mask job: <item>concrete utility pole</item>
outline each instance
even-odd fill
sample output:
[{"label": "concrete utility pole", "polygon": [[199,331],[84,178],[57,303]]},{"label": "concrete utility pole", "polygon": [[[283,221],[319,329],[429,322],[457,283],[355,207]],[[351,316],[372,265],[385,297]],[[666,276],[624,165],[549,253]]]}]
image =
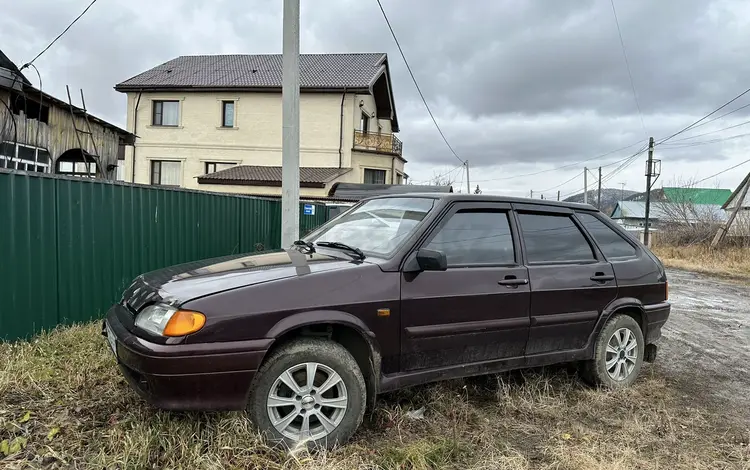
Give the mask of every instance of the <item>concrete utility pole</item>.
[{"label": "concrete utility pole", "polygon": [[650,205],[650,200],[651,180],[653,172],[653,160],[654,138],[650,136],[649,143],[648,156],[646,172],[645,218],[644,237],[644,245],[648,247],[649,245],[649,227]]},{"label": "concrete utility pole", "polygon": [[530,190],[530,198],[533,199],[533,190]]},{"label": "concrete utility pole", "polygon": [[588,203],[588,194],[587,196],[588,189],[587,180],[588,170],[585,166],[584,169],[584,192],[583,203],[586,204]]},{"label": "concrete utility pole", "polygon": [[597,205],[597,209],[601,211],[601,199],[602,179],[602,170],[601,165],[598,169],[598,188]]},{"label": "concrete utility pole", "polygon": [[465,162],[466,171],[467,189],[467,194],[471,194],[470,184],[469,171],[469,162],[467,159]]},{"label": "concrete utility pole", "polygon": [[299,152],[300,141],[299,96],[299,48],[300,0],[283,0],[283,55],[282,92],[282,209],[281,248],[289,248],[299,237],[299,191],[300,187]]},{"label": "concrete utility pole", "polygon": [[558,190],[557,193],[557,201],[560,201],[560,190]]}]

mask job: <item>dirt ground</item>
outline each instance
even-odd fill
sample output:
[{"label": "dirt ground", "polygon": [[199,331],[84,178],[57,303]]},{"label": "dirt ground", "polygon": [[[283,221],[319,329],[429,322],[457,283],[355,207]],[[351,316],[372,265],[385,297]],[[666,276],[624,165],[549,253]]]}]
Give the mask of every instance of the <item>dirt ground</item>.
[{"label": "dirt ground", "polygon": [[672,313],[663,331],[656,367],[683,392],[697,398],[708,399],[718,413],[750,422],[750,285],[721,280],[714,277],[678,270],[668,270]]}]

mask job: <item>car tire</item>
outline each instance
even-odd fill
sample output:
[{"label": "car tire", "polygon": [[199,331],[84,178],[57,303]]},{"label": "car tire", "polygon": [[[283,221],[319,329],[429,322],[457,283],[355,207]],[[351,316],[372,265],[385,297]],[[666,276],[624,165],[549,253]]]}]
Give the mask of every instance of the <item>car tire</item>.
[{"label": "car tire", "polygon": [[642,331],[636,320],[626,314],[616,314],[609,319],[603,327],[596,340],[593,359],[582,363],[581,376],[590,384],[611,389],[619,389],[628,387],[636,380],[640,372],[643,361],[645,344]]},{"label": "car tire", "polygon": [[[362,422],[366,406],[366,388],[364,378],[356,361],[345,347],[336,342],[313,338],[300,338],[288,343],[271,354],[261,367],[251,390],[248,411],[252,420],[269,441],[286,445],[289,449],[299,445],[305,445],[309,448],[321,448],[330,449],[345,442],[351,437]],[[308,386],[308,372],[313,369],[313,387]],[[307,419],[308,433],[304,432],[305,419]],[[293,419],[287,423],[294,413]]]}]

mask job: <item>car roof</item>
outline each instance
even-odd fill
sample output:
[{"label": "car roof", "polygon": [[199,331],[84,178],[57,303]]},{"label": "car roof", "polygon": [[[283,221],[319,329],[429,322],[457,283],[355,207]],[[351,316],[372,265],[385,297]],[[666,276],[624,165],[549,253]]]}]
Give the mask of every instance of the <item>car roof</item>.
[{"label": "car roof", "polygon": [[412,197],[428,198],[439,200],[448,203],[455,201],[470,202],[497,202],[523,204],[543,206],[562,207],[580,210],[596,211],[597,209],[591,205],[587,204],[541,199],[537,199],[513,197],[495,195],[448,193],[425,193],[416,192],[412,193],[406,193],[375,196],[364,200]]}]

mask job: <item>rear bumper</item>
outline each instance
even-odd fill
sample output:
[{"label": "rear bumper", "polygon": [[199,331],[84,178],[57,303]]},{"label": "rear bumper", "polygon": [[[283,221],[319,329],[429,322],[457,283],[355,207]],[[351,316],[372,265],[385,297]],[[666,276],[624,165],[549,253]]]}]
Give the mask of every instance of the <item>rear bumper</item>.
[{"label": "rear bumper", "polygon": [[240,410],[246,407],[251,382],[271,342],[267,339],[221,343],[177,344],[157,344],[149,342],[131,333],[122,323],[130,313],[122,305],[115,305],[109,310],[103,328],[103,334],[107,336],[106,325],[110,327],[114,337],[117,361],[125,378],[141,397],[158,408],[173,410]]},{"label": "rear bumper", "polygon": [[660,338],[663,325],[667,322],[671,309],[671,304],[668,302],[662,302],[662,303],[644,306],[645,320],[646,329],[645,334],[645,340],[646,344],[651,344]]}]

